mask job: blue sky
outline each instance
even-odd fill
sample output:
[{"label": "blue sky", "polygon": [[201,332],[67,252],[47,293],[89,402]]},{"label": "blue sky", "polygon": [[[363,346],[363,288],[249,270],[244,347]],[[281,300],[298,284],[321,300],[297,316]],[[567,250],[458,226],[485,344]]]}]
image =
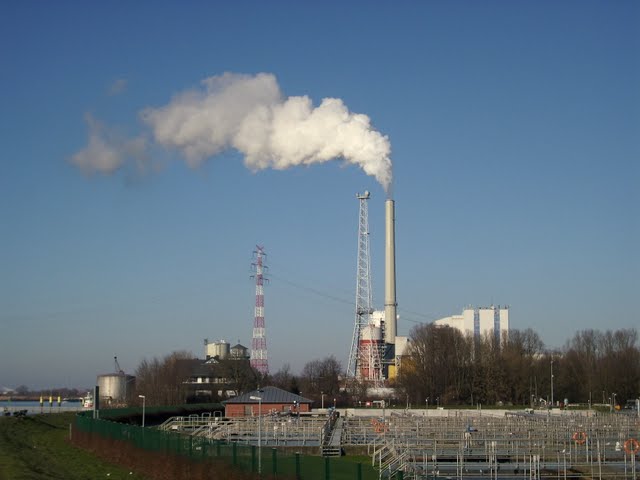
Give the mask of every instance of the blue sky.
[{"label": "blue sky", "polygon": [[255,244],[265,245],[272,279],[266,288],[265,309],[271,372],[288,362],[296,372],[307,362],[333,353],[345,366],[353,330],[358,216],[356,193],[369,189],[374,303],[383,304],[383,222],[385,193],[373,177],[341,160],[285,170],[248,170],[239,152],[228,149],[195,169],[188,168],[175,150],[155,146],[148,153],[161,168],[142,174],[128,167],[106,175],[85,173],[73,165],[70,158],[87,145],[87,115],[126,138],[146,131],[139,112],[167,105],[178,93],[198,87],[203,79],[229,72],[251,75],[273,73],[284,96],[309,96],[317,106],[325,97],[340,98],[351,111],[368,115],[375,129],[390,138],[396,206],[399,334],[407,334],[414,325],[460,312],[466,305],[511,305],[511,328],[536,330],[549,347],[559,347],[580,328],[614,329],[638,327],[639,258],[640,48],[640,5],[636,2],[331,2],[188,2],[62,2],[4,2],[0,8],[0,137],[2,144],[0,266],[0,386],[92,386],[97,374],[111,372],[115,354],[126,371],[134,371],[140,360],[182,349],[203,355],[203,337],[251,345],[254,291],[249,269]]}]

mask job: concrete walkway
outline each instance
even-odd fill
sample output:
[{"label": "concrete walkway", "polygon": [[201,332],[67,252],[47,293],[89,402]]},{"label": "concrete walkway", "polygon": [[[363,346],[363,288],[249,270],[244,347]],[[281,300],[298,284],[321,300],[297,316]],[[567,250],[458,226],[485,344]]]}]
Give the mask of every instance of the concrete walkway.
[{"label": "concrete walkway", "polygon": [[337,448],[341,448],[341,442],[343,427],[344,419],[340,416],[336,421],[332,433],[330,440],[328,444],[329,447]]}]

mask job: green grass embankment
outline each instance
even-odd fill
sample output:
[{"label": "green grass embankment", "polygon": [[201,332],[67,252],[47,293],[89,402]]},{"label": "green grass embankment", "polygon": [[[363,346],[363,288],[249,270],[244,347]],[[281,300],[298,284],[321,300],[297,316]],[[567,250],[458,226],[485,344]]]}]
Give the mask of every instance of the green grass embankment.
[{"label": "green grass embankment", "polygon": [[48,479],[81,480],[101,478],[115,479],[143,480],[143,477],[121,467],[105,462],[88,452],[72,445],[69,441],[69,425],[73,422],[75,413],[60,413],[29,416],[25,417],[0,417],[0,480],[41,480]]}]

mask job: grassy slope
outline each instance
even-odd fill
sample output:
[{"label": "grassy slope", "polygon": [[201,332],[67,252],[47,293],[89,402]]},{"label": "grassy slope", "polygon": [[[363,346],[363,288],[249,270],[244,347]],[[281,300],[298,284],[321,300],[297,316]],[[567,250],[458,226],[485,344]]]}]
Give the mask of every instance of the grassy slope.
[{"label": "grassy slope", "polygon": [[139,480],[143,478],[119,467],[108,464],[86,452],[73,446],[68,442],[69,434],[69,426],[75,414],[50,414],[30,416],[22,418],[0,417],[0,480],[37,480],[44,479],[78,480],[101,478]]}]

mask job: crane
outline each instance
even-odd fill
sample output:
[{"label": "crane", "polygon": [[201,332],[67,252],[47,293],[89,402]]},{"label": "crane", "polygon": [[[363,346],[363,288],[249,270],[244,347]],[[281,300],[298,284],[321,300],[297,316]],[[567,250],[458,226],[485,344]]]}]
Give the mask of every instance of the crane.
[{"label": "crane", "polygon": [[120,374],[124,374],[124,372],[121,368],[118,362],[117,357],[118,356],[114,356],[115,369],[115,373]]}]

